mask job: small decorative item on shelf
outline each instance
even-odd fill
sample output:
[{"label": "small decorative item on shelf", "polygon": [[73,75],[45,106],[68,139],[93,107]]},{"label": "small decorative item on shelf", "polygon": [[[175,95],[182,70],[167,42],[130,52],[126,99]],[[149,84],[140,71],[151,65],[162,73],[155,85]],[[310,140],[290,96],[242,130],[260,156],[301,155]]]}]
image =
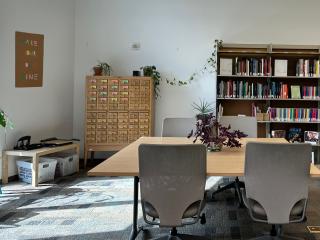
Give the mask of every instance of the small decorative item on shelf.
[{"label": "small decorative item on shelf", "polygon": [[94,75],[95,76],[101,76],[102,74],[102,67],[98,65],[97,65],[93,67]]},{"label": "small decorative item on shelf", "polygon": [[300,128],[290,128],[288,134],[288,141],[292,143],[298,142],[302,142],[303,136],[302,129]]},{"label": "small decorative item on shelf", "polygon": [[141,74],[142,73],[138,70],[134,70],[133,72],[133,76],[140,76]]},{"label": "small decorative item on shelf", "polygon": [[232,148],[235,147],[240,147],[243,145],[238,141],[243,137],[248,136],[239,130],[232,131],[231,126],[225,127],[218,123],[217,119],[213,114],[214,109],[211,104],[203,100],[200,100],[200,104],[193,103],[193,108],[199,112],[196,116],[197,121],[196,124],[196,128],[195,133],[192,129],[188,137],[189,138],[193,136],[195,137],[194,142],[195,142],[199,139],[202,143],[206,145],[209,151],[221,151],[222,147],[225,146]]},{"label": "small decorative item on shelf", "polygon": [[110,76],[111,74],[111,67],[108,63],[104,62],[99,62],[99,64],[97,64],[97,65],[93,67],[94,75],[95,76]]},{"label": "small decorative item on shelf", "polygon": [[319,144],[319,132],[313,131],[305,131],[304,134],[304,142],[309,143],[313,145]]}]

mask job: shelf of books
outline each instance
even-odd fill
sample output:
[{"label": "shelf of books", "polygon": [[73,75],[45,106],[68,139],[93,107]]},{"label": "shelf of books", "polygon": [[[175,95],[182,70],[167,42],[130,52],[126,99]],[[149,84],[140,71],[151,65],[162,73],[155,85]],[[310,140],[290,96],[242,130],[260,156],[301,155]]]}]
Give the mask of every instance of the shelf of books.
[{"label": "shelf of books", "polygon": [[[217,61],[218,67],[216,92],[217,100],[217,109],[223,109],[223,115],[244,115],[257,117],[258,133],[258,137],[284,137],[289,140],[296,141],[303,141],[309,132],[320,132],[320,46],[279,45],[271,44],[222,44],[217,53]],[[320,145],[317,139],[316,145]]]}]

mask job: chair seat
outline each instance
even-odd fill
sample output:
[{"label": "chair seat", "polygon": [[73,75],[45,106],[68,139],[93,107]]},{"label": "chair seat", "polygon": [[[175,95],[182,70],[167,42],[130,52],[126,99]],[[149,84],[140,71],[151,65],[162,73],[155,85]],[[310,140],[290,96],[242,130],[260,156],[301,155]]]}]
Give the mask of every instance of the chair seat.
[{"label": "chair seat", "polygon": [[[196,216],[197,214],[200,202],[201,201],[199,201],[190,205],[186,210],[183,215],[183,218],[190,218]],[[145,205],[145,213],[150,216],[154,218],[159,218],[159,216],[155,208],[150,204],[146,202]],[[200,213],[203,209],[205,204],[203,204],[200,207]],[[204,203],[204,201],[202,202]]]},{"label": "chair seat", "polygon": [[[258,202],[254,201],[252,201],[251,204],[251,208],[254,214],[255,214],[265,219],[266,219],[267,215],[263,207]],[[290,213],[290,218],[298,217],[302,215],[304,208],[304,201],[302,200],[295,204]],[[249,208],[249,201],[246,196],[245,190],[242,190],[242,194],[244,202],[246,207]]]},{"label": "chair seat", "polygon": [[[290,217],[294,217],[301,216],[302,213],[304,208],[304,201],[300,201],[296,204],[295,204],[290,213]],[[252,206],[252,209],[254,213],[260,216],[267,216],[266,212],[265,211],[261,205],[257,202],[254,202]]]}]

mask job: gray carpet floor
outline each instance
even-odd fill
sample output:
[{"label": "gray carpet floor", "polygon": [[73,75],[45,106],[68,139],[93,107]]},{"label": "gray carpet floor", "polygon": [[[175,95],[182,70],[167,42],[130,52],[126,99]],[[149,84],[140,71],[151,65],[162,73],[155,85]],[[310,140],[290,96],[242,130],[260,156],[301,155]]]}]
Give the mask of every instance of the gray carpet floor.
[{"label": "gray carpet floor", "polygon": [[[130,233],[132,217],[133,178],[108,178],[88,177],[81,174],[60,179],[52,183],[43,184],[38,188],[34,188],[27,184],[20,182],[13,182],[3,187],[3,193],[0,197],[0,240],[24,239],[48,239],[52,240],[61,239],[112,239],[116,240],[127,239]],[[249,239],[269,230],[270,228],[267,224],[255,223],[251,220],[246,210],[239,208],[233,192],[228,191],[217,196],[215,200],[207,203],[205,210],[207,221],[206,225],[197,224],[177,229],[182,235],[182,239]],[[309,240],[315,239],[320,240],[320,235],[308,233],[306,225],[320,225],[320,180],[311,180],[310,185],[310,200],[308,205],[307,222],[299,224],[291,224],[284,227],[285,232],[291,235]],[[169,229],[152,228],[139,234],[138,239],[149,239],[167,233]],[[145,225],[142,219],[141,209],[139,207],[139,225]],[[227,178],[219,180],[226,182]]]}]

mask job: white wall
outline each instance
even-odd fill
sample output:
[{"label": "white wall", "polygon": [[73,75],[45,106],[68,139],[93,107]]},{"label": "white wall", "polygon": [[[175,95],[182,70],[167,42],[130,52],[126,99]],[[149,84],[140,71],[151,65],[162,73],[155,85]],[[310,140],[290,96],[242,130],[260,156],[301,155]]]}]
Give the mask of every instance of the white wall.
[{"label": "white wall", "polygon": [[[54,136],[61,137],[72,137],[73,115],[73,74],[74,52],[74,1],[56,0],[29,0],[25,1],[19,0],[0,0],[0,108],[6,111],[13,121],[15,126],[14,130],[8,130],[7,139],[7,148],[12,148],[17,138],[26,135],[31,135],[35,143],[40,139]],[[15,88],[15,31],[44,34],[44,70],[43,87],[39,88]],[[14,161],[11,161],[9,167],[9,175],[15,175],[15,170]]]},{"label": "white wall", "polygon": [[[169,77],[173,75],[181,79],[187,79],[191,73],[200,68],[205,62],[211,49],[214,39],[221,39],[226,42],[243,43],[269,43],[300,44],[320,44],[320,34],[318,30],[318,12],[320,8],[320,2],[315,0],[302,1],[298,0],[274,0],[270,1],[256,0],[163,0],[159,1],[153,0],[76,0],[75,61],[74,102],[74,136],[82,139],[84,134],[84,83],[85,75],[90,73],[92,66],[99,60],[106,61],[112,65],[115,75],[131,75],[132,71],[143,65],[156,65],[162,74]],[[160,133],[162,119],[167,116],[189,116],[194,113],[190,105],[200,97],[211,101],[215,101],[215,76],[209,75],[186,87],[170,87],[165,84],[161,86],[161,97],[156,103],[156,135]],[[141,42],[141,51],[133,51],[130,47],[133,42]]]},{"label": "white wall", "polygon": [[[132,71],[143,65],[156,65],[164,77],[175,76],[180,79],[186,79],[204,64],[211,50],[214,39],[222,39],[226,42],[249,43],[319,44],[320,34],[318,27],[318,9],[320,9],[320,2],[315,0],[302,1],[298,0],[224,0],[160,0],[54,0],[0,0],[0,107],[8,112],[15,124],[15,129],[8,132],[8,147],[12,147],[18,137],[27,134],[32,135],[35,141],[48,136],[70,137],[84,138],[84,83],[85,75],[91,73],[91,68],[98,60],[110,62],[116,75],[131,75]],[[40,88],[15,89],[14,84],[14,31],[41,33],[45,35],[44,80],[44,86]],[[167,116],[190,116],[194,114],[191,103],[200,97],[211,101],[215,101],[215,75],[208,75],[202,77],[191,85],[183,87],[171,87],[165,84],[161,84],[161,98],[156,101],[156,135],[160,133],[162,119]],[[130,50],[133,42],[141,42],[141,51]],[[14,172],[13,163],[10,167],[10,174]]]}]

